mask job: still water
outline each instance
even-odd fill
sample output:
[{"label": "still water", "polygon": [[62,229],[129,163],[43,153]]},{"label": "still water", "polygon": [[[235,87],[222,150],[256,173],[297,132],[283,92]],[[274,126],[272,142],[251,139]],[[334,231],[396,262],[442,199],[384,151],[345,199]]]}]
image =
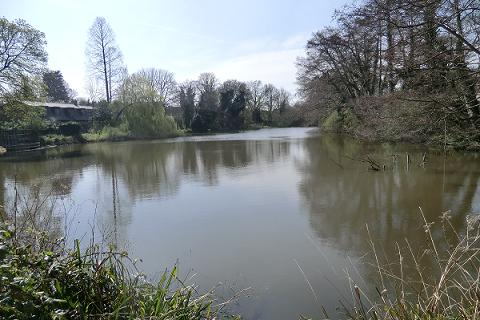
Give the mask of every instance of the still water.
[{"label": "still water", "polygon": [[[370,268],[359,262],[370,247],[366,224],[373,239],[385,246],[387,255],[394,252],[388,248],[408,237],[413,244],[424,242],[424,235],[419,223],[419,206],[429,220],[435,220],[447,210],[451,210],[453,226],[461,230],[467,215],[480,212],[480,193],[478,187],[480,172],[479,154],[470,153],[437,154],[422,147],[407,145],[367,144],[343,137],[321,134],[316,129],[293,128],[289,129],[267,129],[235,134],[190,137],[144,142],[103,143],[62,147],[28,157],[6,158],[0,162],[0,201],[9,203],[14,178],[22,191],[41,185],[59,198],[64,233],[71,239],[79,238],[88,243],[94,228],[97,241],[101,234],[120,248],[126,248],[132,256],[142,259],[139,268],[154,279],[166,268],[178,264],[183,275],[199,286],[200,293],[215,287],[218,296],[228,300],[234,293],[249,288],[229,309],[234,312],[240,312],[245,319],[298,319],[300,315],[319,316],[320,304],[332,313],[343,295],[348,299],[348,275],[363,284],[372,284]],[[377,171],[368,170],[370,164],[360,161],[368,157],[385,166],[385,170]],[[406,153],[412,160],[407,166]]]}]

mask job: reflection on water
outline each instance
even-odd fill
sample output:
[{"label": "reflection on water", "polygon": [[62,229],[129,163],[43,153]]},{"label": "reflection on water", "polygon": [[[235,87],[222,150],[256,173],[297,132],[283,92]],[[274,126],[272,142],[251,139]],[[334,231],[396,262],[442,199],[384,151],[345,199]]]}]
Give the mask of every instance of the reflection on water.
[{"label": "reflection on water", "polygon": [[[71,229],[70,237],[88,238],[92,227],[109,231],[116,245],[128,248],[133,256],[143,258],[142,268],[153,277],[178,261],[185,272],[197,273],[195,281],[206,290],[221,282],[235,290],[252,287],[251,296],[242,298],[234,310],[242,312],[247,319],[298,318],[298,314],[318,314],[318,305],[305,282],[304,273],[314,288],[320,302],[331,310],[337,305],[338,295],[346,288],[344,271],[368,250],[367,223],[372,237],[388,247],[408,236],[411,241],[421,243],[424,239],[419,224],[419,206],[430,220],[435,220],[446,210],[452,209],[452,222],[457,229],[464,227],[465,215],[480,211],[480,194],[478,190],[480,167],[477,154],[454,153],[444,157],[418,147],[366,144],[342,137],[318,134],[314,129],[269,129],[236,134],[184,138],[160,141],[89,144],[53,149],[28,158],[3,159],[0,163],[0,202],[8,202],[11,197],[11,187],[15,178],[20,189],[27,190],[35,185],[41,185],[59,198],[74,201],[75,209],[70,210],[66,218]],[[363,159],[368,155],[386,166],[388,170],[377,172],[367,170],[368,165],[351,159]],[[362,266],[356,266],[360,276],[367,277],[369,273]],[[427,154],[427,163],[422,163],[423,153]],[[407,152],[412,162],[406,165]]]}]

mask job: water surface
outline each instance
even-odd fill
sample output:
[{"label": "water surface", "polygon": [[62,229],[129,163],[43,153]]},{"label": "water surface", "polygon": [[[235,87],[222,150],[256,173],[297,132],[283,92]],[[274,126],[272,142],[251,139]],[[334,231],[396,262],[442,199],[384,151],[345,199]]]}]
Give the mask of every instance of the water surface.
[{"label": "water surface", "polygon": [[[319,134],[315,129],[293,128],[289,129],[267,129],[235,134],[190,137],[167,140],[88,144],[57,148],[28,157],[5,158],[0,163],[0,201],[8,203],[15,177],[20,190],[28,190],[40,184],[58,197],[66,216],[62,220],[69,238],[90,239],[92,227],[104,234],[120,248],[127,248],[131,256],[143,259],[139,267],[154,279],[166,268],[178,263],[183,276],[194,275],[193,280],[204,291],[217,286],[217,294],[226,298],[245,288],[252,288],[231,307],[233,311],[242,313],[245,319],[297,319],[300,314],[319,316],[319,305],[325,305],[330,312],[336,308],[341,294],[348,292],[347,273],[354,278],[369,283],[372,271],[358,262],[369,248],[366,224],[374,240],[389,246],[408,237],[414,243],[422,243],[424,238],[419,222],[419,206],[423,209],[428,220],[435,220],[446,210],[452,210],[452,223],[461,230],[467,215],[480,211],[480,195],[477,184],[480,174],[479,154],[450,153],[447,157],[417,146],[377,144],[368,144],[337,136]],[[384,171],[371,171],[367,163],[360,161],[368,156],[386,167]],[[406,153],[412,161],[407,166]]]}]

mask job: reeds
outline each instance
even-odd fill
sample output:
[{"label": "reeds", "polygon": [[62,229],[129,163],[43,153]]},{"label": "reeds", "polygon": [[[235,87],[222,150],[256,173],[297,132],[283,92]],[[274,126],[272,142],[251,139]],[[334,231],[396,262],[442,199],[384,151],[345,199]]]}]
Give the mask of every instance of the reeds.
[{"label": "reeds", "polygon": [[420,207],[420,214],[423,221],[422,231],[412,230],[412,232],[425,232],[425,243],[423,247],[415,246],[407,239],[402,243],[396,243],[395,262],[380,253],[372,240],[370,244],[372,260],[371,266],[374,271],[376,281],[375,294],[369,294],[371,288],[362,288],[352,282],[352,290],[353,302],[350,306],[342,305],[341,311],[343,317],[350,319],[480,319],[480,216],[468,216],[465,223],[465,228],[461,233],[457,232],[450,222],[450,217],[448,211],[436,223],[427,221]]}]

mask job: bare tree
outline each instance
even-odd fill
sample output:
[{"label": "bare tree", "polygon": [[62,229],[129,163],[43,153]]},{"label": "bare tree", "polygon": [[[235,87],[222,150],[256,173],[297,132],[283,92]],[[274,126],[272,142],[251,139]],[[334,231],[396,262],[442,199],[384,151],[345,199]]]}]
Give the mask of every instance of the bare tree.
[{"label": "bare tree", "polygon": [[0,93],[4,93],[8,91],[20,87],[24,76],[32,76],[41,74],[47,61],[47,54],[45,50],[46,41],[44,33],[35,29],[23,20],[17,20],[10,22],[4,18],[0,18]]},{"label": "bare tree", "polygon": [[97,17],[89,30],[89,37],[87,43],[86,53],[88,64],[88,69],[91,74],[91,76],[97,79],[102,79],[105,87],[105,97],[107,102],[111,102],[114,90],[113,87],[116,83],[116,81],[121,74],[122,64],[122,55],[115,41],[115,37],[113,31],[107,22],[104,17]]},{"label": "bare tree", "polygon": [[217,110],[219,103],[219,96],[217,88],[218,88],[218,80],[213,73],[201,73],[197,81],[197,86],[199,93],[199,99],[198,108],[200,109]]},{"label": "bare tree", "polygon": [[262,82],[258,80],[254,80],[256,81],[251,81],[247,83],[248,92],[248,96],[247,105],[251,112],[252,120],[256,123],[262,123],[261,114],[261,110],[265,103],[265,93],[263,89]]},{"label": "bare tree", "polygon": [[138,72],[138,74],[147,79],[152,87],[157,93],[159,97],[161,97],[163,103],[165,107],[172,106],[176,100],[177,94],[177,84],[174,77],[173,73],[165,70],[152,68],[143,69]]},{"label": "bare tree", "polygon": [[265,84],[263,88],[263,93],[265,97],[265,105],[267,109],[268,115],[268,123],[271,124],[273,120],[273,111],[276,107],[277,105],[276,103],[278,99],[278,90],[274,85],[270,84]]}]

